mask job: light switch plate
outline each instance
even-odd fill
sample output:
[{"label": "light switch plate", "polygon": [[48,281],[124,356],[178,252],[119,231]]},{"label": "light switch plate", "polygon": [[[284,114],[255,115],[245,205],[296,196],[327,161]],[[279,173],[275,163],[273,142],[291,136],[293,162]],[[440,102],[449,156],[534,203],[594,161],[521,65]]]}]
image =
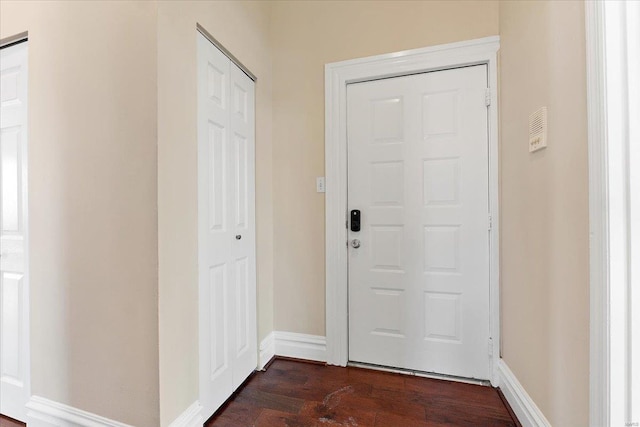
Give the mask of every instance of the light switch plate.
[{"label": "light switch plate", "polygon": [[325,177],[317,177],[316,180],[316,191],[319,193],[325,193]]}]

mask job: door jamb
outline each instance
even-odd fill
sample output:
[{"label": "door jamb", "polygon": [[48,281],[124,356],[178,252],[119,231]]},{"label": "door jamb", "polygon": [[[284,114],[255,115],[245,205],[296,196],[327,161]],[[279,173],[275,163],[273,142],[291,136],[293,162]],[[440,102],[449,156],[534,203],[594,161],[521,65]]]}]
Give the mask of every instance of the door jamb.
[{"label": "door jamb", "polygon": [[488,85],[491,101],[488,108],[489,166],[489,213],[491,223],[490,240],[490,332],[492,341],[488,346],[490,357],[490,380],[495,387],[498,383],[497,367],[500,354],[499,241],[498,107],[497,102],[497,52],[499,48],[499,35],[484,38],[325,64],[325,164],[326,186],[325,217],[326,249],[326,346],[327,364],[346,366],[348,359],[348,286],[347,217],[347,141],[346,92],[347,84],[370,80],[466,66],[487,64],[488,68]]}]

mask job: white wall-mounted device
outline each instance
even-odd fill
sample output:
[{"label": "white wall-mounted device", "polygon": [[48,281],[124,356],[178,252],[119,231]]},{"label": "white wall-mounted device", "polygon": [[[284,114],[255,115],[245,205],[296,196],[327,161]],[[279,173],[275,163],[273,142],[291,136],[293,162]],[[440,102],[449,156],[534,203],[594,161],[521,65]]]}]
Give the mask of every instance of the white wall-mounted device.
[{"label": "white wall-mounted device", "polygon": [[533,152],[541,149],[547,147],[547,107],[542,107],[529,116],[529,152]]}]

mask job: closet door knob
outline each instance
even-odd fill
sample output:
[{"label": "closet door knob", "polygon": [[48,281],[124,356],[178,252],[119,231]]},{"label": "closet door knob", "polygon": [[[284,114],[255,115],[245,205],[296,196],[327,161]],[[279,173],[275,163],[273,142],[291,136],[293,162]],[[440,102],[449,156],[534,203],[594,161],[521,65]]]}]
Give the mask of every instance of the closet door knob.
[{"label": "closet door knob", "polygon": [[236,240],[239,240],[243,237],[239,234],[235,236]]}]

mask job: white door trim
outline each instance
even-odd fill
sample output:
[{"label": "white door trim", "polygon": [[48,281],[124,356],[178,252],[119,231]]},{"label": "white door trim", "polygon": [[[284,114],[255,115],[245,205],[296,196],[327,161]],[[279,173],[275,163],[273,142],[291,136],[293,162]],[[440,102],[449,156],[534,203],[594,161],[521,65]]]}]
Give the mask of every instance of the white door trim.
[{"label": "white door trim", "polygon": [[608,201],[607,179],[608,173],[607,157],[605,76],[604,65],[604,4],[599,1],[589,1],[585,4],[588,126],[589,175],[590,258],[590,426],[609,426],[609,340],[609,288]]},{"label": "white door trim", "polygon": [[638,266],[634,262],[640,243],[640,235],[634,226],[637,219],[638,152],[637,145],[638,126],[634,119],[638,113],[638,68],[640,64],[638,45],[640,6],[634,2],[611,2],[599,0],[585,2],[589,169],[590,268],[590,426],[638,425],[640,413],[639,399],[640,389],[636,353],[639,345],[637,328],[638,324]]},{"label": "white door trim", "polygon": [[347,213],[347,145],[346,88],[349,83],[473,65],[484,64],[488,66],[488,86],[491,98],[488,112],[489,122],[489,202],[492,225],[490,236],[490,327],[492,342],[488,349],[491,354],[491,383],[497,385],[497,363],[500,345],[499,292],[498,157],[497,60],[497,52],[499,48],[499,35],[485,38],[326,64],[325,69],[325,164],[326,186],[325,222],[326,243],[326,355],[328,364],[346,366],[348,359],[348,298],[347,231],[346,227]]}]

